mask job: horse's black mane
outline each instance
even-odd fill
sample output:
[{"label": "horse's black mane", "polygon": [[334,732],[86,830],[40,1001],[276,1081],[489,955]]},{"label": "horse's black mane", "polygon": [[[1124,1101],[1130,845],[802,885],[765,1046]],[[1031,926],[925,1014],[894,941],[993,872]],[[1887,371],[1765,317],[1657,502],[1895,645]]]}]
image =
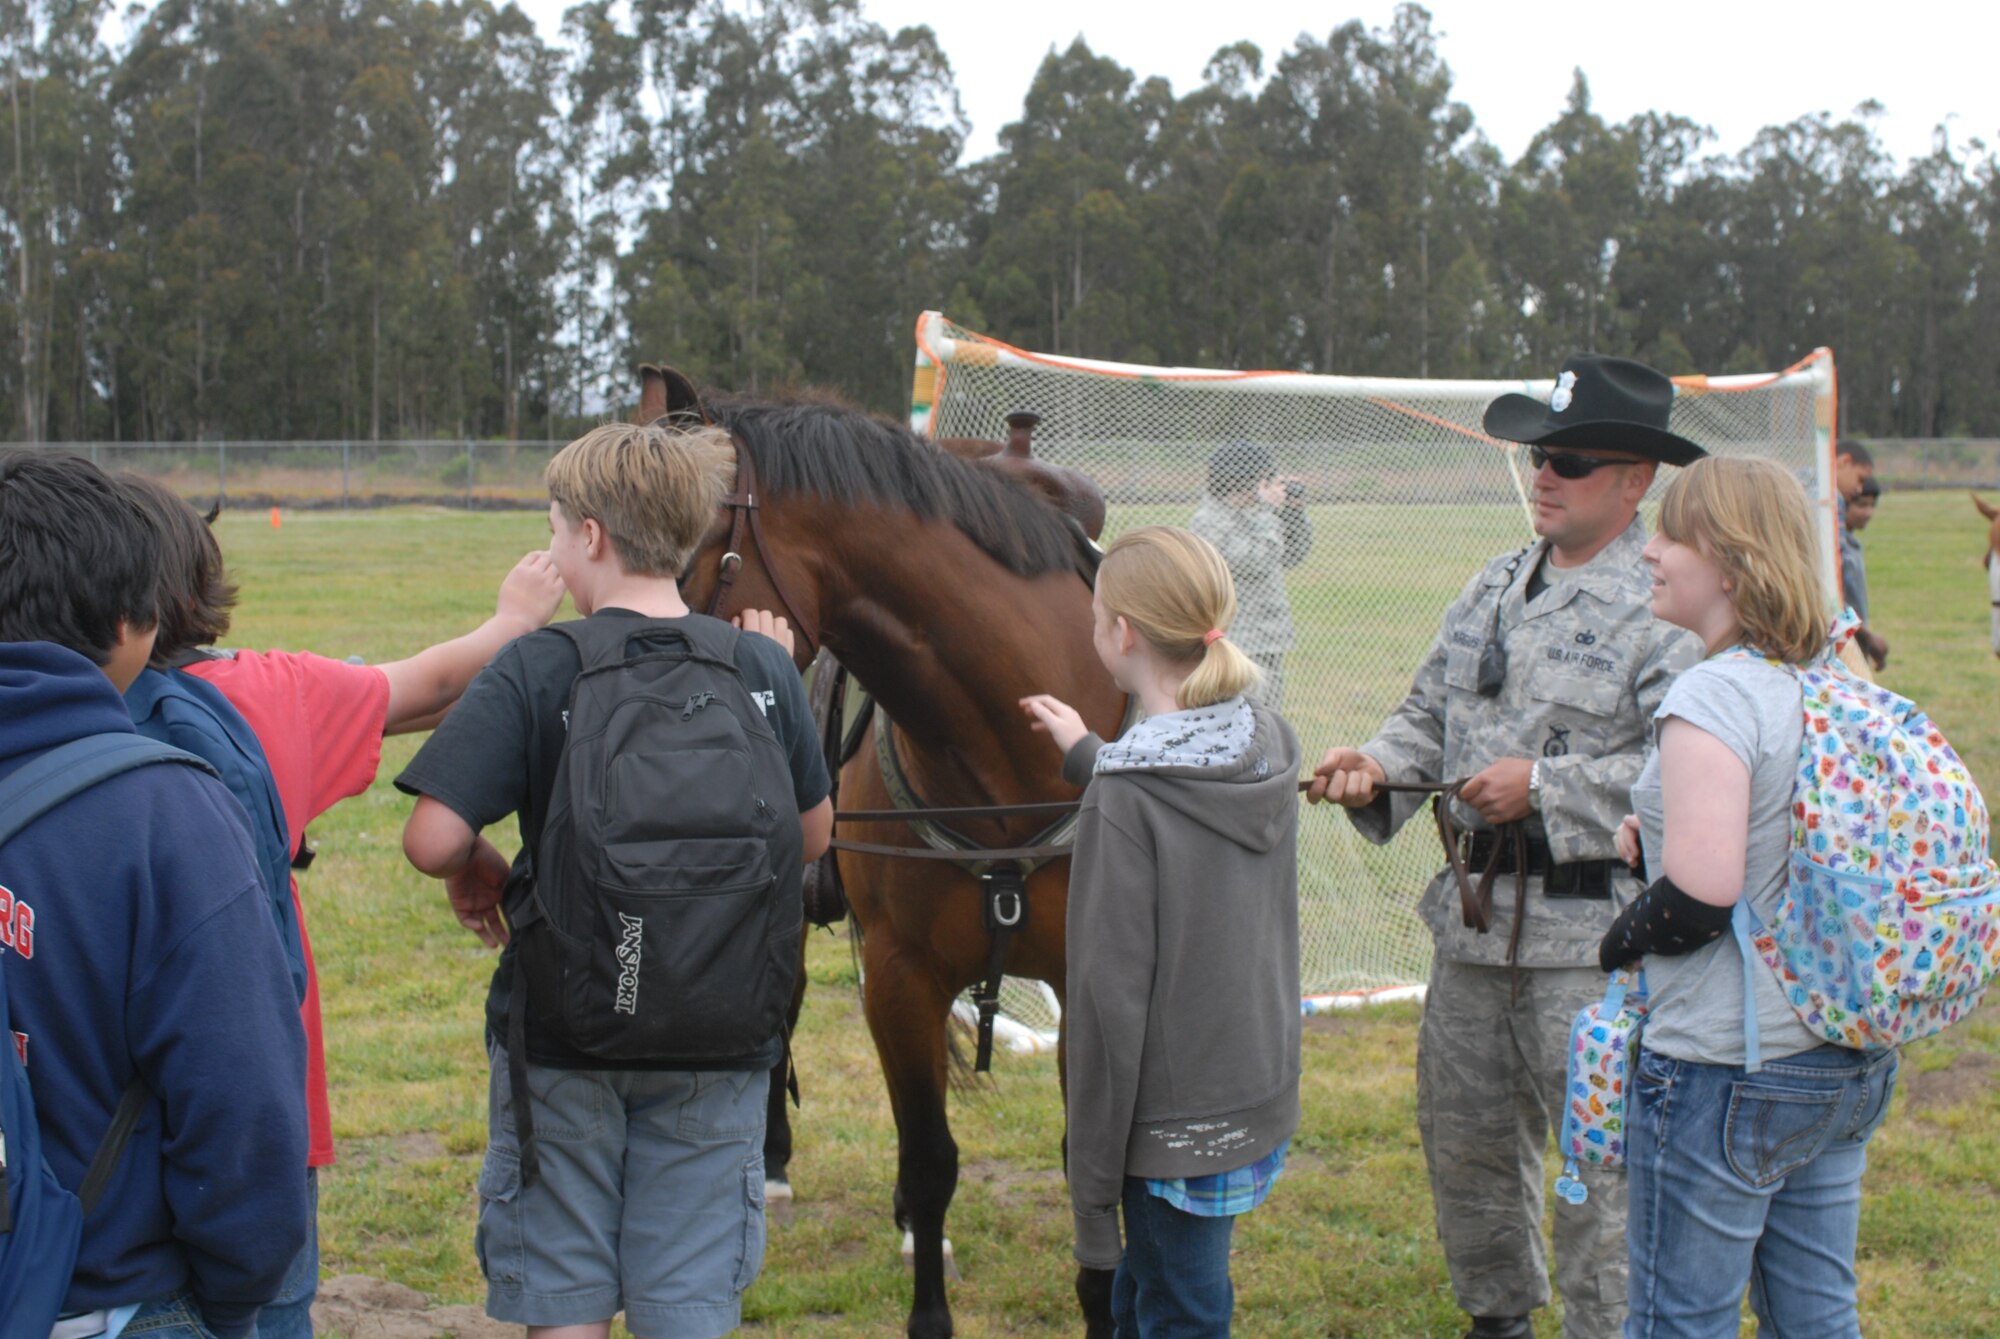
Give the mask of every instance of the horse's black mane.
[{"label": "horse's black mane", "polygon": [[923,519],[948,519],[996,561],[1019,576],[1075,571],[1089,579],[1095,571],[1094,552],[1077,524],[1019,481],[945,452],[905,427],[821,396],[767,401],[705,391],[704,404],[753,459],[762,487],[774,496],[806,493],[846,504],[898,506]]}]

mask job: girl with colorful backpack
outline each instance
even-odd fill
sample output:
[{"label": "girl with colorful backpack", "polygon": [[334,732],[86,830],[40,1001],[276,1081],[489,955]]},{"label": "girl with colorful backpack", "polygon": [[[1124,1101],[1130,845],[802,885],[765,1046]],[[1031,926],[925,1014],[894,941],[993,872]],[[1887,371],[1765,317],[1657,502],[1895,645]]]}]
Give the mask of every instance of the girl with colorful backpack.
[{"label": "girl with colorful backpack", "polygon": [[1866,1145],[1887,1109],[1897,1073],[1897,1043],[1930,1033],[1970,1009],[1992,975],[1996,907],[1984,806],[1957,756],[1909,702],[1851,677],[1834,662],[1809,504],[1793,477],[1765,460],[1710,457],[1683,471],[1664,495],[1658,535],[1647,545],[1655,615],[1701,635],[1711,655],[1678,679],[1656,714],[1655,747],[1632,791],[1635,813],[1620,831],[1620,851],[1653,882],[1618,918],[1599,950],[1607,972],[1643,960],[1648,1001],[1627,1136],[1630,1339],[1733,1338],[1746,1287],[1763,1334],[1858,1337],[1854,1259]]}]

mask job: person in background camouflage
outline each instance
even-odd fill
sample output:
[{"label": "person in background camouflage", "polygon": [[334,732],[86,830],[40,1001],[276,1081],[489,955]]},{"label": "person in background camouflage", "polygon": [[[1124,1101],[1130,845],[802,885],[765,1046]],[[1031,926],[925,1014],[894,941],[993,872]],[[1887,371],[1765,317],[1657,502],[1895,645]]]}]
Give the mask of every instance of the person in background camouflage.
[{"label": "person in background camouflage", "polygon": [[[1385,843],[1424,801],[1376,790],[1384,782],[1469,778],[1454,814],[1466,826],[1475,880],[1495,843],[1503,849],[1487,933],[1462,923],[1457,882],[1447,868],[1427,886],[1418,909],[1434,936],[1434,959],[1417,1047],[1418,1116],[1439,1230],[1458,1303],[1473,1319],[1467,1339],[1533,1339],[1531,1313],[1550,1299],[1541,1225],[1544,1147],[1565,1112],[1568,1033],[1577,1010],[1602,998],[1607,980],[1596,964],[1596,942],[1640,888],[1615,856],[1614,838],[1643,759],[1651,719],[1674,675],[1701,657],[1697,639],[1652,617],[1639,504],[1661,463],[1690,464],[1703,450],[1665,429],[1674,388],[1664,375],[1631,361],[1580,354],[1566,363],[1550,404],[1511,394],[1487,407],[1488,434],[1532,444],[1535,544],[1487,563],[1451,605],[1407,697],[1365,746],[1328,750],[1308,796],[1340,802],[1365,838]],[[1625,1176],[1588,1169],[1586,1203],[1555,1206],[1555,1250],[1568,1339],[1607,1339],[1619,1331],[1626,1308]],[[1528,846],[1525,884],[1517,884],[1512,848],[1489,830],[1519,823]]]},{"label": "person in background camouflage", "polygon": [[1284,657],[1296,640],[1283,571],[1296,566],[1309,554],[1314,538],[1298,482],[1277,477],[1274,455],[1267,446],[1236,440],[1215,451],[1208,464],[1208,494],[1193,513],[1188,528],[1215,546],[1228,565],[1237,595],[1237,614],[1229,629],[1230,639],[1262,670],[1262,685],[1250,695],[1274,711],[1282,712]]}]

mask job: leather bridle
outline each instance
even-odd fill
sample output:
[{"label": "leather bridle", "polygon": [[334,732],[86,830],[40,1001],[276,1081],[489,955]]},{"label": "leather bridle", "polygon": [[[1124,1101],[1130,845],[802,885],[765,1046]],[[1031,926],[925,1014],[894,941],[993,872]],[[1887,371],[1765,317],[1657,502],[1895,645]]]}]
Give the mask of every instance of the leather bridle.
[{"label": "leather bridle", "polygon": [[776,566],[772,563],[761,527],[758,483],[753,457],[740,442],[735,445],[737,468],[736,490],[722,498],[721,505],[733,513],[728,542],[718,564],[717,583],[705,613],[718,617],[744,561],[744,535],[747,528],[749,541],[772,588],[798,636],[804,640],[808,664],[820,649],[818,627],[801,612],[801,606],[792,596]]}]

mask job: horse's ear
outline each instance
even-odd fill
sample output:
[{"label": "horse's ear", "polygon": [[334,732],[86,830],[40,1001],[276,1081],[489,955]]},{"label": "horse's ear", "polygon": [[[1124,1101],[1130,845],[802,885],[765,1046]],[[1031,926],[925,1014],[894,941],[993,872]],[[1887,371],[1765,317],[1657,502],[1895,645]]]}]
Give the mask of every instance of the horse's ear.
[{"label": "horse's ear", "polygon": [[1980,498],[1976,493],[1971,493],[1971,497],[1980,513],[1989,521],[2000,518],[2000,511]]},{"label": "horse's ear", "polygon": [[203,517],[204,523],[212,527],[219,515],[222,508],[222,502],[219,496]]},{"label": "horse's ear", "polygon": [[635,424],[644,425],[653,422],[666,412],[666,395],[663,369],[645,362],[639,365],[641,384],[641,398],[634,417]]},{"label": "horse's ear", "polygon": [[1032,434],[1040,419],[1039,415],[1026,411],[1014,411],[1004,417],[1008,428],[1008,435],[1002,454],[1015,459],[1027,459],[1032,457]]},{"label": "horse's ear", "polygon": [[670,417],[680,421],[712,424],[714,420],[705,407],[691,379],[670,367],[642,364],[639,369],[642,382],[641,400],[636,421],[641,424],[649,424],[663,417]]}]

